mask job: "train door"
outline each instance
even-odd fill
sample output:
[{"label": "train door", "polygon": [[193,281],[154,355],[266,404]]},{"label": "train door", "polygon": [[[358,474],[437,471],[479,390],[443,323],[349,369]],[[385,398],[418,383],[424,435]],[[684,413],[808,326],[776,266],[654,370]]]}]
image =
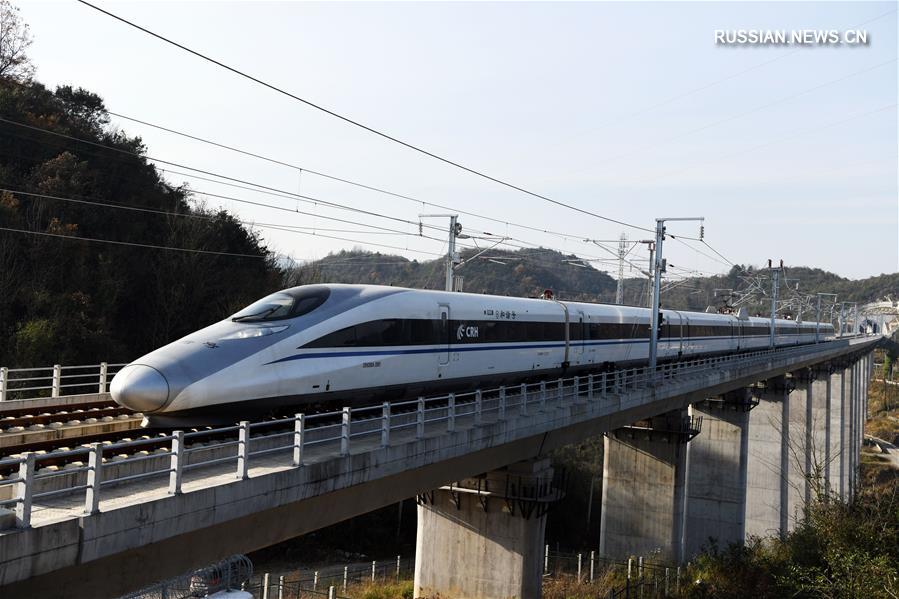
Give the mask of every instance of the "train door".
[{"label": "train door", "polygon": [[682,314],[681,325],[681,345],[684,355],[688,355],[692,354],[693,350],[692,334],[690,324],[690,320],[688,316]]},{"label": "train door", "polygon": [[450,359],[450,309],[449,305],[441,304],[439,306],[440,313],[439,332],[438,336],[441,350],[438,354],[439,365],[444,365],[448,364]]},{"label": "train door", "polygon": [[[686,333],[686,329],[685,318],[680,312],[671,310],[666,312],[668,320],[667,327],[662,330],[667,330],[667,346],[672,355],[676,350],[676,354],[679,359],[683,355],[684,349],[684,337]],[[677,321],[673,320],[676,315]]]},{"label": "train door", "polygon": [[574,356],[577,362],[583,362],[584,356],[585,331],[587,328],[585,325],[585,316],[583,311],[578,311],[577,331],[571,334],[572,347]]}]

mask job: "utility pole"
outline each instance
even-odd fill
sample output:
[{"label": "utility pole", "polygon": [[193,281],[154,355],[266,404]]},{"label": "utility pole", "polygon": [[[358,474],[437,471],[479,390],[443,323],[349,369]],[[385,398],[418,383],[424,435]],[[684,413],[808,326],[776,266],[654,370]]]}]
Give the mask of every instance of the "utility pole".
[{"label": "utility pole", "polygon": [[773,349],[775,345],[776,317],[776,310],[779,288],[779,277],[780,273],[783,268],[783,261],[781,258],[779,267],[776,271],[772,267],[772,261],[770,258],[768,262],[769,269],[772,269],[772,289],[770,323],[769,348]]},{"label": "utility pole", "polygon": [[[660,291],[661,275],[665,271],[666,263],[663,257],[663,243],[665,236],[665,221],[699,221],[704,222],[704,217],[680,217],[678,218],[656,218],[656,234],[654,259],[651,259],[653,279],[653,285],[649,355],[649,367],[650,373],[654,373],[657,365],[657,349],[660,320]],[[700,240],[703,235],[703,227],[700,226]]]},{"label": "utility pole", "polygon": [[[836,302],[837,294],[826,293],[818,292],[817,294],[816,292],[817,298],[816,323],[816,327],[815,331],[816,335],[815,341],[816,343],[820,342],[820,331],[821,309],[821,300],[822,296],[830,296],[834,298],[834,303]],[[832,320],[832,308],[831,310],[831,322]]]},{"label": "utility pole", "polygon": [[[652,296],[651,292],[653,281],[655,240],[642,240],[638,243],[646,244],[648,248],[649,258],[648,266],[649,272],[647,274],[648,276],[646,289],[648,293],[646,298],[647,306],[645,307],[652,308]],[[643,300],[641,296],[639,304],[643,305]]]},{"label": "utility pole", "polygon": [[462,228],[461,223],[458,223],[458,214],[419,214],[420,218],[450,218],[448,245],[445,268],[445,291],[451,292],[454,291],[454,274],[455,266],[461,262],[459,254],[455,251],[456,243],[456,238],[460,235]]},{"label": "utility pole", "polygon": [[625,233],[622,233],[620,238],[618,250],[618,278],[616,292],[616,298],[615,303],[619,305],[623,304],[624,266],[627,253],[627,238]]},{"label": "utility pole", "polygon": [[846,302],[840,302],[839,325],[839,337],[842,339],[845,326],[844,323],[844,314],[845,306]]}]

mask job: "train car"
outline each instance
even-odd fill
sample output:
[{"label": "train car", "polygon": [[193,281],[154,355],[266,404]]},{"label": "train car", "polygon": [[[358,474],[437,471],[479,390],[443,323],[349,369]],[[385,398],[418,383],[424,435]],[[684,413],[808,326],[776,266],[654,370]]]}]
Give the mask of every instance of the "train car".
[{"label": "train car", "polygon": [[[651,310],[637,307],[383,287],[378,285],[306,285],[271,294],[228,318],[145,355],[118,372],[110,385],[112,397],[120,405],[145,413],[151,426],[228,423],[279,412],[304,410],[311,405],[358,405],[375,401],[511,383],[645,363],[648,358],[651,320]],[[770,320],[663,309],[658,344],[659,361],[769,347]],[[776,320],[775,343],[780,346],[814,342],[816,324]],[[820,324],[821,337],[833,336],[833,326]]]}]

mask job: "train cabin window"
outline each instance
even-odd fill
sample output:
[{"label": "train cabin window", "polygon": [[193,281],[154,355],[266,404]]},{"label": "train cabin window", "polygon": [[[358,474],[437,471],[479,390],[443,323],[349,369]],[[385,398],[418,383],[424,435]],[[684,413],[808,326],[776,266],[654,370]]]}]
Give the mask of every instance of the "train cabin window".
[{"label": "train cabin window", "polygon": [[231,317],[233,322],[263,322],[281,320],[298,317],[307,314],[322,305],[329,298],[331,291],[327,286],[319,285],[309,285],[290,289],[272,294],[248,306]]}]

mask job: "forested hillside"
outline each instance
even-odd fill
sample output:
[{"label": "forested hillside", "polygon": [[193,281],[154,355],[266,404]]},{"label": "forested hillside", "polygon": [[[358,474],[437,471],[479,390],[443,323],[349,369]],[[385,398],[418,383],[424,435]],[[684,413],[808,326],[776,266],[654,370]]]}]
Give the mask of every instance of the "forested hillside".
[{"label": "forested hillside", "polygon": [[[64,363],[88,363],[136,356],[218,319],[281,285],[281,273],[260,240],[227,212],[211,212],[191,202],[187,190],[170,187],[144,158],[142,141],[110,128],[104,104],[98,95],[79,88],[61,87],[52,92],[39,83],[0,77],[0,355],[6,366]],[[76,238],[121,241],[132,245],[73,240]],[[138,244],[207,252],[168,250]]]}]

